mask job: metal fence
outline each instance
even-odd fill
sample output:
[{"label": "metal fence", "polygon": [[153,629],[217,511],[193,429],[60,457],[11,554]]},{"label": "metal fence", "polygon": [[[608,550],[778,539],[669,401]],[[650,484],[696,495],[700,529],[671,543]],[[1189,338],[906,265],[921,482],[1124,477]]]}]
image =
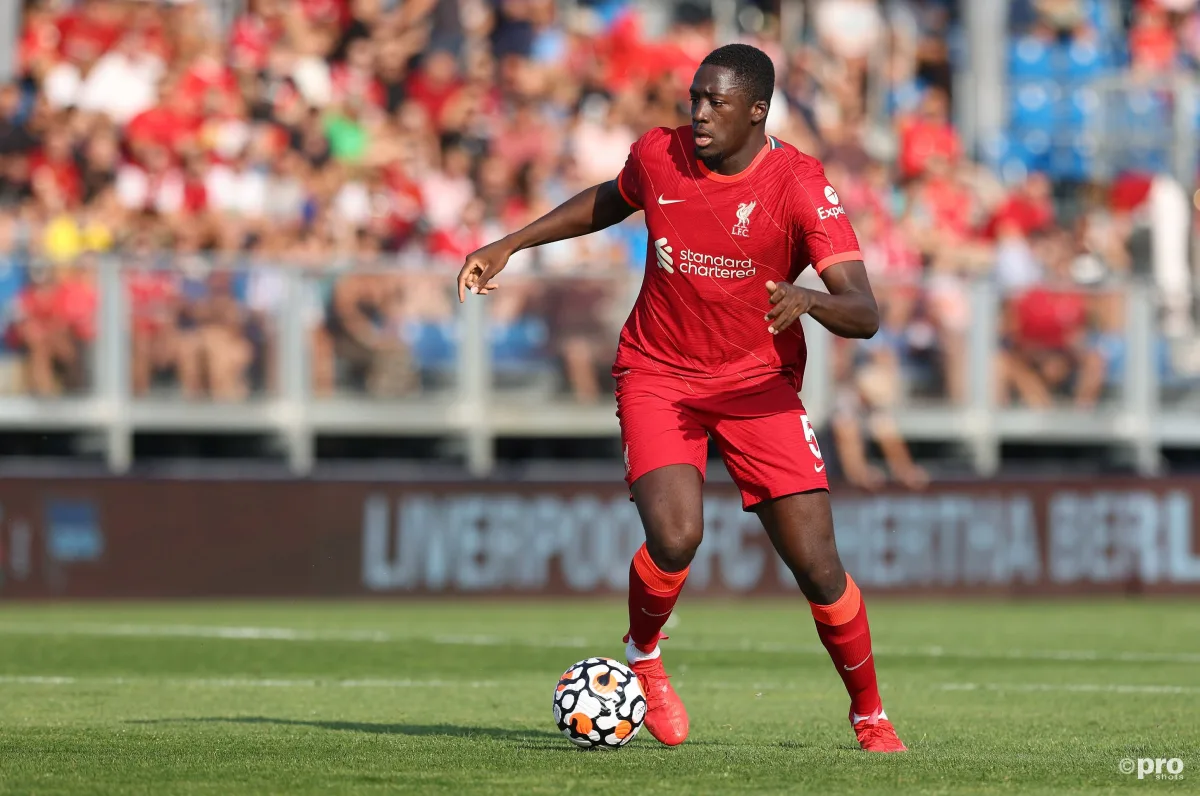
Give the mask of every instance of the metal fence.
[{"label": "metal fence", "polygon": [[[136,432],[272,434],[282,442],[293,472],[312,469],[319,435],[448,437],[463,440],[470,471],[483,475],[492,470],[497,437],[612,437],[618,434],[608,373],[621,323],[639,288],[638,275],[621,267],[580,269],[560,275],[506,275],[501,292],[460,305],[453,294],[453,268],[369,267],[353,263],[315,271],[287,264],[215,264],[206,260],[160,261],[106,259],[61,270],[27,269],[0,290],[3,341],[0,356],[0,430],[103,432],[108,466],[118,473],[130,468]],[[1069,287],[1064,305],[1048,287],[1039,300],[1005,295],[989,281],[877,286],[884,318],[881,333],[868,343],[840,341],[805,317],[809,357],[803,397],[815,425],[827,424],[838,411],[863,416],[886,414],[905,439],[963,444],[979,474],[996,472],[1003,443],[1102,444],[1126,449],[1143,474],[1158,470],[1163,446],[1200,447],[1200,392],[1183,356],[1158,331],[1155,294],[1139,282],[1082,292]],[[1079,315],[1073,341],[1046,341],[1045,324],[1065,312]],[[1022,324],[1043,337],[1022,342]]]}]

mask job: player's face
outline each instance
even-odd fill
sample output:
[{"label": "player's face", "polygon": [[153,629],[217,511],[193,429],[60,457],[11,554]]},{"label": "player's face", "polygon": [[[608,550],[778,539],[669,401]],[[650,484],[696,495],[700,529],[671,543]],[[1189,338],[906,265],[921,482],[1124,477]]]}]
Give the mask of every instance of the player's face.
[{"label": "player's face", "polygon": [[744,91],[737,84],[732,71],[723,67],[703,66],[696,72],[690,89],[691,115],[696,157],[706,161],[720,160],[739,151],[747,142],[755,124],[765,118],[767,106],[765,102],[750,102]]}]

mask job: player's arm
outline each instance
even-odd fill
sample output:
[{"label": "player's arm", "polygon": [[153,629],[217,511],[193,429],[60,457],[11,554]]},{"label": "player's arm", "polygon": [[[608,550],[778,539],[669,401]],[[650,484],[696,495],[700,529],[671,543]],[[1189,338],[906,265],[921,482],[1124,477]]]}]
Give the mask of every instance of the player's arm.
[{"label": "player's arm", "polygon": [[623,197],[615,179],[588,188],[523,228],[468,255],[458,277],[458,291],[460,302],[464,301],[467,290],[484,295],[498,286],[492,280],[505,266],[509,258],[516,252],[548,243],[581,236],[604,229],[620,222],[636,211]]},{"label": "player's arm", "polygon": [[879,313],[863,261],[851,260],[833,264],[823,269],[819,275],[829,292],[810,289],[786,282],[776,283],[769,280],[766,285],[772,306],[765,319],[769,322],[768,332],[778,334],[788,328],[803,314],[809,314],[831,332],[841,337],[869,339],[877,332],[879,325]]}]

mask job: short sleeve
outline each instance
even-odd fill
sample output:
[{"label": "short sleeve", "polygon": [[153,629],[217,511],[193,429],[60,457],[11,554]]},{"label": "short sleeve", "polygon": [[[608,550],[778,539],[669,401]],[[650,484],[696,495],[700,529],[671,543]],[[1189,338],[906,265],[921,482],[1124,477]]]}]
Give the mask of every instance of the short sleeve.
[{"label": "short sleeve", "polygon": [[828,182],[823,168],[817,166],[804,175],[798,175],[796,223],[798,238],[804,241],[804,251],[797,252],[798,256],[806,256],[818,274],[830,266],[838,263],[862,259],[861,249],[845,208],[833,186]]},{"label": "short sleeve", "polygon": [[641,144],[640,138],[631,147],[625,164],[617,178],[618,188],[624,200],[633,208],[642,209],[644,205],[642,198],[643,168],[638,154]]}]

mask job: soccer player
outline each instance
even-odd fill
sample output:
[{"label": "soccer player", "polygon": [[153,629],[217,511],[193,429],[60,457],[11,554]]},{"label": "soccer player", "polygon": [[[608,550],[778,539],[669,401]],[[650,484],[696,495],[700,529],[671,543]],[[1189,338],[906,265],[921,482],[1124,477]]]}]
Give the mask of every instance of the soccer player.
[{"label": "soccer player", "polygon": [[[678,745],[688,736],[688,716],[664,669],[658,644],[702,537],[702,493],[708,438],[713,437],[749,511],[754,511],[809,602],[818,633],[850,695],[850,721],[862,749],[879,752],[906,751],[880,704],[866,611],[858,587],[842,567],[835,543],[825,463],[799,395],[806,355],[800,316],[807,313],[837,336],[869,339],[878,328],[878,312],[852,226],[819,161],[764,132],[775,71],[768,55],[746,44],[717,48],[704,59],[691,84],[691,126],[647,131],[634,145],[618,178],[589,188],[522,229],[469,255],[457,279],[460,302],[467,291],[484,295],[499,287],[493,280],[516,251],[605,229],[641,209],[650,235],[641,294],[622,330],[613,372],[628,484],[647,536],[631,562],[626,655],[647,696],[646,728],[663,744]],[[829,292],[798,287],[793,281],[811,264]]]}]

